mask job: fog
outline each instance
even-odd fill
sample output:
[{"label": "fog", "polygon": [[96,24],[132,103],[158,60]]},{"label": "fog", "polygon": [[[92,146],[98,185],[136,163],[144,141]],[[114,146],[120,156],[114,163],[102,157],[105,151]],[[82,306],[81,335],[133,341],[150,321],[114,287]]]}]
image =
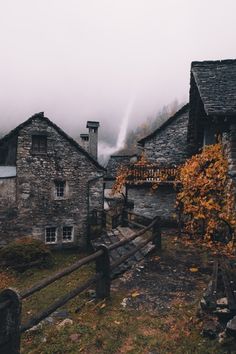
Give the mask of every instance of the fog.
[{"label": "fog", "polygon": [[[0,80],[1,84],[0,107],[1,131],[7,131],[23,121],[36,112],[44,111],[45,115],[74,137],[85,131],[86,120],[100,120],[100,135],[104,144],[117,140],[122,120],[129,110],[126,123],[130,129],[145,120],[147,116],[154,116],[162,106],[176,100],[183,102],[188,100],[190,64],[192,60],[201,60],[235,58],[235,40],[236,26],[235,22],[236,4],[234,0],[197,0],[110,0],[0,0],[0,42],[1,46],[0,65]],[[132,99],[132,108],[128,108]]]}]

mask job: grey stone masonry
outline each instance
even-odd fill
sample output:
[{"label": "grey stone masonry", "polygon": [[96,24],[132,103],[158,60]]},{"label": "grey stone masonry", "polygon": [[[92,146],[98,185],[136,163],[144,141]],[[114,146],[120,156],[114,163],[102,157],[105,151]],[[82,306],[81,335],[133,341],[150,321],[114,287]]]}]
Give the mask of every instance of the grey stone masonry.
[{"label": "grey stone masonry", "polygon": [[[35,115],[10,134],[17,135],[16,178],[0,183],[0,195],[2,192],[0,203],[0,239],[2,243],[7,243],[12,239],[24,236],[31,236],[45,240],[45,228],[55,228],[56,240],[50,244],[54,247],[85,246],[87,238],[89,214],[91,208],[95,208],[102,212],[103,206],[103,179],[104,169],[93,159],[73,140],[48,119],[39,115]],[[32,140],[34,136],[39,137],[44,137],[44,145],[46,140],[46,151],[33,151]],[[70,228],[72,235],[68,241],[65,236],[65,228]],[[4,187],[6,192],[4,195]]]},{"label": "grey stone masonry", "polygon": [[163,222],[172,223],[175,219],[175,211],[176,193],[173,186],[167,185],[160,185],[157,190],[153,191],[149,184],[148,186],[129,186],[127,192],[129,200],[134,202],[134,212],[149,217],[154,218],[155,216],[159,216]]},{"label": "grey stone masonry", "polygon": [[147,158],[153,163],[165,166],[168,165],[178,165],[184,162],[188,156],[187,147],[187,137],[188,115],[189,111],[188,109],[188,105],[185,106],[172,117],[171,117],[158,129],[148,136],[138,142],[143,146],[143,150]]},{"label": "grey stone masonry", "polygon": [[98,132],[99,122],[92,121],[88,121],[87,123],[87,127],[89,130],[89,141],[88,150],[92,157],[93,156],[97,161],[98,149]]},{"label": "grey stone masonry", "polygon": [[232,178],[236,181],[236,124],[232,124],[230,125],[229,140],[228,159],[229,173]]}]

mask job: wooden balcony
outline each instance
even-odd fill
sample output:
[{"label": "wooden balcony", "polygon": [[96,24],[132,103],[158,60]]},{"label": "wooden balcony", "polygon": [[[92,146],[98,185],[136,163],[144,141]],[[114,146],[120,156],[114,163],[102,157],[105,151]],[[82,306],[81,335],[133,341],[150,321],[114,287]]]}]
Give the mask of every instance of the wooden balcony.
[{"label": "wooden balcony", "polygon": [[155,183],[172,183],[175,181],[177,174],[177,170],[176,166],[169,166],[161,167],[157,165],[145,166],[139,165],[130,165],[128,170],[129,170],[127,181],[127,184],[131,184],[130,185],[134,184]]}]

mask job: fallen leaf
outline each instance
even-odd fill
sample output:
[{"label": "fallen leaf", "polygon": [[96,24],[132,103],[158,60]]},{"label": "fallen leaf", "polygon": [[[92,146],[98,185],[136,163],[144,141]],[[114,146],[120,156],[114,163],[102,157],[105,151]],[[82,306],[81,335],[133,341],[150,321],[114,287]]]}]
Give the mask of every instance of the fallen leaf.
[{"label": "fallen leaf", "polygon": [[131,296],[132,297],[134,298],[140,295],[140,293],[136,291],[132,293]]},{"label": "fallen leaf", "polygon": [[120,324],[120,321],[116,321],[115,319],[114,323],[118,325]]},{"label": "fallen leaf", "polygon": [[106,307],[106,304],[104,302],[100,307],[101,310],[102,308]]},{"label": "fallen leaf", "polygon": [[191,267],[193,268],[189,268],[189,271],[194,273],[199,271],[199,269],[195,267]]}]

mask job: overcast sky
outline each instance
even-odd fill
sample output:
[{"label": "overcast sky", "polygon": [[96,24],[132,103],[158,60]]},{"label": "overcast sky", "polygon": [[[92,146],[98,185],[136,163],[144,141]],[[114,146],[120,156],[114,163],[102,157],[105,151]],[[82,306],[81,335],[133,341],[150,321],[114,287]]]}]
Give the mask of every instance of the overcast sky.
[{"label": "overcast sky", "polygon": [[88,120],[100,120],[102,129],[113,134],[118,128],[123,116],[132,102],[129,125],[134,125],[157,112],[162,106],[176,99],[181,103],[188,100],[190,64],[192,60],[201,60],[235,58],[236,44],[236,0],[72,0],[0,0],[0,82],[1,86],[0,99],[0,110],[1,128],[12,128],[36,112],[44,111],[46,116],[74,136],[79,135]]}]

